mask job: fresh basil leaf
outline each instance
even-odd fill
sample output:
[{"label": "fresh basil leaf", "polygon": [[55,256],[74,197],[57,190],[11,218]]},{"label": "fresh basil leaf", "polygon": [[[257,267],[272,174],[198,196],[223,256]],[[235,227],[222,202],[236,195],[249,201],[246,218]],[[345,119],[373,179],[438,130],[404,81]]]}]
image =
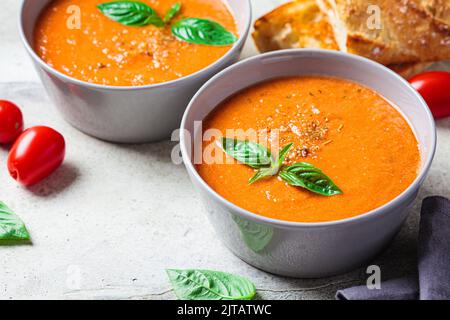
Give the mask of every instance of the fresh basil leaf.
[{"label": "fresh basil leaf", "polygon": [[153,25],[158,27],[162,27],[165,25],[164,22],[155,11],[146,4],[141,2],[129,1],[118,1],[114,2],[103,3],[96,6],[106,17],[112,20],[127,26],[142,26]]},{"label": "fresh basil leaf", "polygon": [[246,140],[246,141],[229,138],[221,138],[221,146],[226,153],[230,156],[242,163],[254,168],[258,169],[258,168],[270,166],[272,162],[271,153],[263,146],[257,143]]},{"label": "fresh basil leaf", "polygon": [[254,296],[256,292],[255,286],[246,278],[227,273],[217,271],[192,269],[188,270],[180,270],[170,269],[165,271],[167,272],[169,279],[173,286],[175,294],[179,299],[188,300],[251,300]]},{"label": "fresh basil leaf", "polygon": [[260,252],[269,244],[273,237],[274,232],[272,227],[254,222],[237,216],[233,216],[233,219],[239,228],[242,234],[245,244],[253,251],[257,253]]},{"label": "fresh basil leaf", "polygon": [[2,202],[0,202],[0,245],[6,242],[25,241],[30,241],[30,236],[24,224],[20,218],[16,215]]},{"label": "fresh basil leaf", "polygon": [[322,171],[311,164],[305,162],[301,162],[290,166],[285,167],[280,171],[279,176],[289,184],[295,186],[301,187],[313,192],[323,195],[328,196],[332,196],[344,193],[327,175],[325,175]]},{"label": "fresh basil leaf", "polygon": [[182,5],[181,3],[175,3],[167,12],[165,15],[164,20],[163,18],[164,23],[168,23],[180,12]]},{"label": "fresh basil leaf", "polygon": [[211,20],[195,18],[187,18],[177,21],[172,27],[172,32],[174,36],[181,40],[189,43],[205,45],[222,46],[234,44],[237,40],[236,36],[227,30],[220,24]]},{"label": "fresh basil leaf", "polygon": [[278,154],[278,167],[281,168],[285,159],[287,154],[294,144],[295,143],[289,143],[280,150]]}]

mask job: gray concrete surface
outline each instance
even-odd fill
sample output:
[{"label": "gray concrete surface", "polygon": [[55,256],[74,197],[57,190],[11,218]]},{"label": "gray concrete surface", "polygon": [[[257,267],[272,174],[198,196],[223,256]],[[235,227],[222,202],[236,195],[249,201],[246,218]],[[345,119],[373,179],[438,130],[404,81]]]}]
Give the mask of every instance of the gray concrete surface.
[{"label": "gray concrete surface", "polygon": [[[16,26],[19,0],[2,0],[0,14],[0,98],[14,100],[22,106],[27,126],[41,124],[50,125],[64,134],[68,147],[67,157],[63,167],[42,183],[30,189],[21,188],[8,176],[6,168],[7,148],[0,148],[0,200],[4,201],[22,217],[31,232],[34,244],[30,246],[0,247],[0,299],[174,299],[164,272],[164,268],[197,268],[214,269],[237,273],[248,277],[254,281],[258,289],[258,299],[333,299],[337,289],[364,283],[367,277],[364,267],[344,275],[325,279],[306,280],[281,278],[252,268],[231,254],[218,240],[205,217],[199,198],[193,190],[183,167],[173,165],[169,155],[175,143],[167,142],[145,145],[116,145],[95,140],[79,132],[64,122],[49,101],[19,41]],[[380,265],[383,280],[415,272],[416,240],[420,200],[425,196],[435,194],[450,196],[449,168],[450,146],[450,119],[438,121],[439,139],[436,161],[405,226],[390,247],[372,263]],[[257,16],[281,1],[253,0]],[[255,54],[250,41],[244,55]]]}]

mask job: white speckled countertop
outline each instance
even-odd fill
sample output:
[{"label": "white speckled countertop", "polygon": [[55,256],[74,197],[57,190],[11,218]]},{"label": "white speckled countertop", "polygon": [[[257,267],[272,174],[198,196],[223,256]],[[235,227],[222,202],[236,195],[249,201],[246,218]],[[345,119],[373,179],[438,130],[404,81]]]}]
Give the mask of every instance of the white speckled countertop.
[{"label": "white speckled countertop", "polygon": [[[337,289],[366,282],[365,268],[332,278],[312,280],[299,280],[277,277],[252,268],[231,254],[217,239],[203,212],[202,204],[193,189],[183,166],[176,166],[171,163],[170,154],[173,144],[169,142],[136,146],[110,144],[90,138],[71,127],[63,121],[49,101],[19,40],[17,23],[20,0],[2,0],[0,14],[0,98],[13,100],[22,106],[27,126],[42,124],[50,125],[61,131],[67,140],[68,148],[66,162],[53,176],[29,190],[20,187],[9,177],[6,168],[7,149],[0,147],[0,197],[24,219],[33,237],[33,246],[0,247],[0,299],[22,298],[65,299],[83,298],[116,299],[174,299],[164,272],[164,268],[206,268],[234,272],[248,277],[254,281],[259,291],[259,299],[332,299]],[[435,194],[450,196],[450,118],[438,122],[438,149],[433,167],[407,222],[399,235],[389,248],[373,262],[381,266],[383,280],[415,271],[416,238],[420,200],[425,196]],[[284,0],[253,0],[255,18]],[[256,54],[250,40],[243,56]]]}]

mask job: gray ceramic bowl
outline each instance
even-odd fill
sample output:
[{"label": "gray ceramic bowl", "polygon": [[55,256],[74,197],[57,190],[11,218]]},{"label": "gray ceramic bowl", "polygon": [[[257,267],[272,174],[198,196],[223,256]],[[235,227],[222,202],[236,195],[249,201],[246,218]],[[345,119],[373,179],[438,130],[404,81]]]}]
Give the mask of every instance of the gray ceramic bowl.
[{"label": "gray ceramic bowl", "polygon": [[[296,277],[322,277],[341,273],[359,266],[368,261],[383,249],[398,232],[408,213],[408,209],[414,200],[431,164],[435,152],[436,136],[434,120],[425,102],[415,90],[402,78],[382,65],[361,57],[333,51],[315,50],[285,50],[257,56],[238,63],[226,69],[207,82],[194,97],[184,115],[181,128],[181,149],[185,165],[193,183],[205,202],[210,221],[225,244],[232,252],[251,265],[275,274]],[[320,223],[296,223],[272,219],[257,215],[238,207],[220,196],[205,183],[196,171],[191,158],[193,143],[189,136],[200,138],[200,129],[194,127],[194,121],[200,121],[223,100],[244,88],[259,82],[273,78],[299,75],[322,75],[348,79],[372,88],[397,105],[409,121],[417,136],[420,146],[422,162],[418,177],[407,190],[386,205],[356,217],[343,220]]]},{"label": "gray ceramic bowl", "polygon": [[178,128],[184,111],[190,100],[197,90],[210,78],[221,70],[238,60],[240,54],[248,34],[251,22],[251,8],[249,0],[226,0],[235,14],[239,28],[240,39],[226,55],[206,68],[194,74],[172,81],[155,85],[128,87],[121,87],[105,86],[86,83],[67,76],[50,67],[36,55],[32,47],[34,26],[41,11],[51,0],[23,0],[20,16],[20,27],[21,37],[47,91],[53,102],[67,121],[80,130],[95,137],[105,140],[124,143],[136,143],[156,141],[170,137],[171,133]]}]

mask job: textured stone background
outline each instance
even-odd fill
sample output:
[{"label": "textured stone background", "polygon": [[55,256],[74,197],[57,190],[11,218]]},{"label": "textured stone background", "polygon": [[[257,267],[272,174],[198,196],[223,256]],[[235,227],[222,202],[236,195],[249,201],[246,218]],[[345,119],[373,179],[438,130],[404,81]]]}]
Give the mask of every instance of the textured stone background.
[{"label": "textured stone background", "polygon": [[[0,247],[0,298],[89,299],[174,299],[164,272],[164,268],[206,268],[234,272],[251,278],[255,282],[261,299],[333,299],[337,289],[364,283],[366,278],[365,267],[347,274],[327,279],[299,280],[277,277],[255,269],[236,258],[219,242],[205,217],[199,198],[192,188],[184,167],[172,165],[170,157],[173,142],[144,145],[115,145],[90,138],[67,125],[59,116],[47,98],[20,43],[16,26],[20,0],[2,0],[0,14],[0,97],[17,101],[23,108],[27,126],[42,124],[50,125],[63,133],[67,140],[68,148],[67,159],[63,167],[47,180],[29,190],[20,187],[7,175],[6,167],[7,150],[0,147],[0,199],[6,202],[25,220],[33,238],[33,246]],[[391,246],[373,262],[381,266],[383,280],[415,272],[417,224],[421,198],[434,194],[449,196],[450,119],[438,122],[439,143],[435,163],[405,226]],[[255,16],[260,15],[282,1],[254,0]],[[255,54],[250,40],[243,56]]]}]

